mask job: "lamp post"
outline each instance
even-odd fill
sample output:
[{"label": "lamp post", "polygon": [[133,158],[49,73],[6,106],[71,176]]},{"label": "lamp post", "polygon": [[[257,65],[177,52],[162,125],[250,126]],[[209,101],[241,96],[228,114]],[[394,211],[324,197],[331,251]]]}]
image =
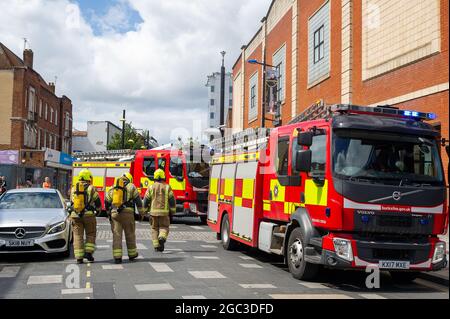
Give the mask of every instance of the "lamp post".
[{"label": "lamp post", "polygon": [[226,53],[227,52],[223,51],[221,52],[222,58],[221,75],[221,79],[220,86],[221,84],[220,97],[220,126],[224,125],[225,121],[224,116],[225,118],[225,73],[224,58]]},{"label": "lamp post", "polygon": [[121,120],[120,120],[122,123],[122,134],[121,139],[122,149],[125,149],[125,132],[126,116],[126,110],[123,110],[123,115]]}]

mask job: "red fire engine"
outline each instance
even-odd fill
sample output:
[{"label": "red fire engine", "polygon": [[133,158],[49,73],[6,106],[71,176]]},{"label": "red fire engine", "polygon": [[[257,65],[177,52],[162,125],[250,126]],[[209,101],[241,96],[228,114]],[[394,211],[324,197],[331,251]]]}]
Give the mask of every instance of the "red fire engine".
[{"label": "red fire engine", "polygon": [[[177,211],[175,216],[188,216],[199,217],[206,224],[206,218],[209,175],[209,169],[208,159],[204,160],[190,155],[191,153],[180,150],[171,150],[141,150],[133,152],[125,151],[113,151],[75,154],[78,159],[73,165],[73,183],[77,182],[78,174],[81,169],[87,168],[93,173],[93,184],[99,192],[102,203],[104,203],[104,196],[114,184],[114,179],[126,172],[130,172],[133,176],[134,183],[143,197],[149,185],[154,184],[153,177],[155,170],[161,168],[166,172],[166,181],[172,187],[177,203]],[[105,161],[105,159],[112,159],[112,161]]]},{"label": "red fire engine", "polygon": [[319,104],[311,107],[288,125],[272,129],[252,129],[212,142],[216,153],[212,160],[209,197],[208,224],[221,240],[225,249],[232,249],[239,243],[273,254],[284,256],[292,275],[299,279],[313,279],[320,266],[347,269],[359,269],[370,266],[389,271],[395,280],[412,280],[419,271],[439,270],[446,266],[447,260],[445,243],[439,240],[438,235],[446,231],[448,224],[447,192],[440,154],[440,133],[423,121],[435,119],[435,114],[401,110],[391,107],[369,107],[349,105],[324,106]]}]

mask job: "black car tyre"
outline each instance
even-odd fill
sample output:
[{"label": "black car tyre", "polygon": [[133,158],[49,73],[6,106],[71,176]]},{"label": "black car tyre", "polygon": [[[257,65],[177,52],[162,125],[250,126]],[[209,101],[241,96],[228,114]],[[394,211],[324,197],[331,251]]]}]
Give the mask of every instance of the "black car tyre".
[{"label": "black car tyre", "polygon": [[287,251],[287,261],[289,270],[294,278],[301,280],[311,280],[315,278],[317,274],[319,269],[319,265],[306,262],[304,255],[305,251],[306,245],[304,241],[302,233],[300,228],[295,228],[291,233],[289,237]]}]

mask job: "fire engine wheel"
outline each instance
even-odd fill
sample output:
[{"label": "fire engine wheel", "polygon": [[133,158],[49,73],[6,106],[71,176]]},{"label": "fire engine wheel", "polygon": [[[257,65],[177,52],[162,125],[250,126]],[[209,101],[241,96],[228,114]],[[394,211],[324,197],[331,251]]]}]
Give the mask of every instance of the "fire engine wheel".
[{"label": "fire engine wheel", "polygon": [[289,270],[294,278],[301,280],[310,280],[314,278],[317,274],[319,267],[319,265],[309,263],[305,261],[304,255],[306,246],[303,239],[301,229],[296,227],[291,233],[289,238],[287,250],[287,261]]},{"label": "fire engine wheel", "polygon": [[222,244],[225,250],[232,250],[236,248],[237,246],[237,242],[231,238],[230,237],[230,224],[229,219],[227,214],[225,214],[222,221],[221,228],[221,232]]},{"label": "fire engine wheel", "polygon": [[392,271],[391,270],[390,275],[392,279],[395,283],[409,283],[413,281],[418,277],[419,273],[420,272],[400,272]]}]

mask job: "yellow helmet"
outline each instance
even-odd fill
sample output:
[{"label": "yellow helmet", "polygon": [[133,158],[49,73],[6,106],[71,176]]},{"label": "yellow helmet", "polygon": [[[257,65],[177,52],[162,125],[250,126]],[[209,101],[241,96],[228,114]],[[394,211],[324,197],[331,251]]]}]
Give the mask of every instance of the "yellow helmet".
[{"label": "yellow helmet", "polygon": [[84,169],[82,170],[81,170],[78,176],[80,180],[86,181],[88,182],[92,182],[93,176],[92,178],[92,174],[88,169]]},{"label": "yellow helmet", "polygon": [[131,173],[127,172],[128,173],[125,173],[124,172],[123,177],[127,179],[129,183],[133,183],[133,177]]},{"label": "yellow helmet", "polygon": [[154,179],[157,180],[165,180],[165,174],[164,170],[160,169],[157,169],[154,174]]}]

